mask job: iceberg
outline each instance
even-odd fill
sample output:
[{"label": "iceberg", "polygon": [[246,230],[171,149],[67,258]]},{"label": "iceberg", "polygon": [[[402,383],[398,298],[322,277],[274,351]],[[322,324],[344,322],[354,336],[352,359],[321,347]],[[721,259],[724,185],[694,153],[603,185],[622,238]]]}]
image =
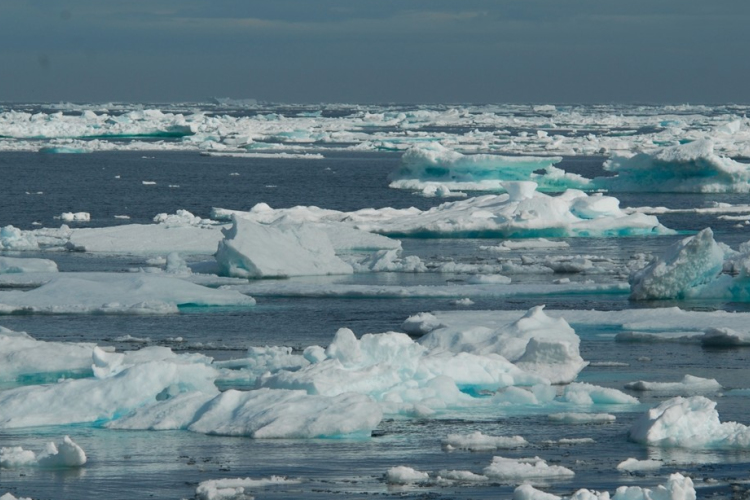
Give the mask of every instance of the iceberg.
[{"label": "iceberg", "polygon": [[353,268],[335,255],[335,251],[326,234],[308,225],[284,224],[266,225],[235,217],[231,228],[224,230],[224,238],[219,244],[215,256],[219,266],[221,275],[246,278],[279,278],[283,277],[353,273]]},{"label": "iceberg", "polygon": [[653,446],[674,447],[694,449],[750,449],[750,428],[737,422],[720,422],[715,402],[701,396],[685,398],[679,396],[668,400],[651,409],[634,423],[629,432],[630,440]]}]

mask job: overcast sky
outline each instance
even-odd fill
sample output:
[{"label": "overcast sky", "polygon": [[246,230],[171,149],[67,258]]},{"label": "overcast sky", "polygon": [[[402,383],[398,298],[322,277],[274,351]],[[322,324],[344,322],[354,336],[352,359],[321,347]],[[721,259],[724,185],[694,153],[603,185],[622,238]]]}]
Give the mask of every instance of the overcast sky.
[{"label": "overcast sky", "polygon": [[750,0],[147,0],[0,0],[0,101],[201,101],[213,96],[284,102],[416,102],[421,103],[554,102],[654,102],[683,103],[750,102]]}]

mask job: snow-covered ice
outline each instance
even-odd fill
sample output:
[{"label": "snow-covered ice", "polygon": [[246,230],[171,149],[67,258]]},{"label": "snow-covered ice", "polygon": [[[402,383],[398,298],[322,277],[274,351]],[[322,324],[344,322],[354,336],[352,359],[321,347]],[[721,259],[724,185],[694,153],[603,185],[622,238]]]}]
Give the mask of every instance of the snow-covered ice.
[{"label": "snow-covered ice", "polygon": [[26,450],[21,447],[8,447],[0,448],[0,468],[38,467],[43,468],[60,468],[81,467],[86,463],[87,459],[86,455],[82,448],[78,445],[68,436],[64,436],[60,442],[51,442],[47,443],[45,450],[37,454],[30,450]]}]

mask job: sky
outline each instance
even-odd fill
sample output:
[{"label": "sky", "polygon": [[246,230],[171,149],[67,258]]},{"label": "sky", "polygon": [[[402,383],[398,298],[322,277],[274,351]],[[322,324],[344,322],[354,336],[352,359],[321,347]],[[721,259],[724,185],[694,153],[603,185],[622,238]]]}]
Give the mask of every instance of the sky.
[{"label": "sky", "polygon": [[288,103],[346,102],[362,103],[749,103],[750,95],[750,0],[180,0],[0,0],[0,101],[33,102],[165,102],[204,101],[214,96]]}]

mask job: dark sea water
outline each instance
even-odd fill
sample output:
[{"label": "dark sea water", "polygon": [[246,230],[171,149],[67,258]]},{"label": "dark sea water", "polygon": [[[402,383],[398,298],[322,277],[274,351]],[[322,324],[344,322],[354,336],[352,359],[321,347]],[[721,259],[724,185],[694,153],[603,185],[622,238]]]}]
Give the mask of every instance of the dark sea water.
[{"label": "dark sea water", "polygon": [[[282,475],[302,482],[254,491],[255,498],[511,498],[514,486],[501,484],[387,487],[382,476],[389,467],[405,465],[433,473],[446,468],[481,472],[495,454],[511,457],[538,456],[576,471],[575,478],[549,483],[552,493],[569,494],[581,487],[613,491],[618,485],[660,485],[669,472],[682,471],[693,476],[701,496],[731,497],[731,483],[750,478],[750,452],[692,452],[652,449],[627,441],[627,430],[642,412],[665,397],[638,394],[643,404],[625,410],[603,406],[596,410],[617,412],[616,423],[567,425],[550,423],[545,408],[510,407],[486,411],[449,412],[434,419],[385,419],[370,439],[310,440],[259,440],[201,435],[182,431],[149,432],[109,430],[87,425],[0,431],[0,446],[20,446],[34,450],[69,433],[90,457],[86,467],[75,471],[24,469],[0,470],[0,491],[37,499],[93,499],[192,498],[198,482],[209,479]],[[70,155],[0,152],[0,178],[4,179],[0,207],[0,227],[10,224],[25,229],[59,226],[61,212],[90,212],[90,223],[70,223],[76,227],[97,227],[128,223],[150,223],[155,214],[185,209],[201,217],[210,217],[212,207],[245,210],[262,201],[276,208],[307,205],[346,211],[369,207],[428,208],[443,201],[388,188],[387,175],[399,165],[399,155],[387,153],[333,153],[320,160],[209,157],[190,152],[117,152]],[[129,350],[135,346],[113,340],[126,335],[150,339],[148,344],[204,353],[219,359],[240,357],[249,346],[284,345],[300,349],[313,344],[326,346],[338,328],[349,327],[357,334],[399,330],[404,319],[417,312],[455,309],[448,299],[405,298],[397,299],[260,297],[254,309],[192,308],[170,316],[20,315],[0,317],[0,325],[44,340],[87,341]],[[603,328],[572,325],[582,338],[581,353],[585,360],[622,362],[628,366],[586,368],[578,380],[619,388],[632,380],[678,381],[685,373],[714,379],[731,388],[750,387],[750,350],[706,350],[697,345],[615,343]],[[710,225],[717,239],[733,246],[750,239],[748,230],[709,215],[667,214],[660,221],[681,235],[614,239],[569,239],[570,247],[557,253],[599,255],[620,263],[639,252],[658,253],[678,239]],[[510,299],[478,298],[470,309],[525,310],[541,303],[552,309],[617,310],[643,306],[630,303],[627,293],[514,297]],[[482,263],[497,256],[479,252],[479,246],[497,244],[495,240],[403,240],[404,251],[430,261],[448,258],[465,263]],[[478,431],[493,435],[523,435],[531,444],[528,448],[493,452],[445,452],[439,442],[448,434]],[[61,271],[121,271],[145,265],[145,257],[38,252],[23,254],[56,260]],[[621,206],[704,207],[708,202],[746,203],[746,195],[621,194]],[[459,275],[384,273],[322,280],[364,284],[439,284],[466,278]],[[748,396],[718,398],[721,419],[750,423]],[[627,457],[664,459],[668,463],[660,471],[628,474],[614,470]],[[602,157],[566,158],[558,167],[590,177],[601,174]],[[682,307],[703,310],[748,310],[743,303],[684,303]],[[596,443],[565,446],[542,443],[565,437],[591,437]],[[593,279],[604,284],[628,281],[621,275],[589,276],[570,275],[571,280]],[[561,276],[516,275],[513,283],[544,283]],[[129,215],[129,220],[115,219],[114,215]],[[169,341],[182,336],[183,344]]]}]

